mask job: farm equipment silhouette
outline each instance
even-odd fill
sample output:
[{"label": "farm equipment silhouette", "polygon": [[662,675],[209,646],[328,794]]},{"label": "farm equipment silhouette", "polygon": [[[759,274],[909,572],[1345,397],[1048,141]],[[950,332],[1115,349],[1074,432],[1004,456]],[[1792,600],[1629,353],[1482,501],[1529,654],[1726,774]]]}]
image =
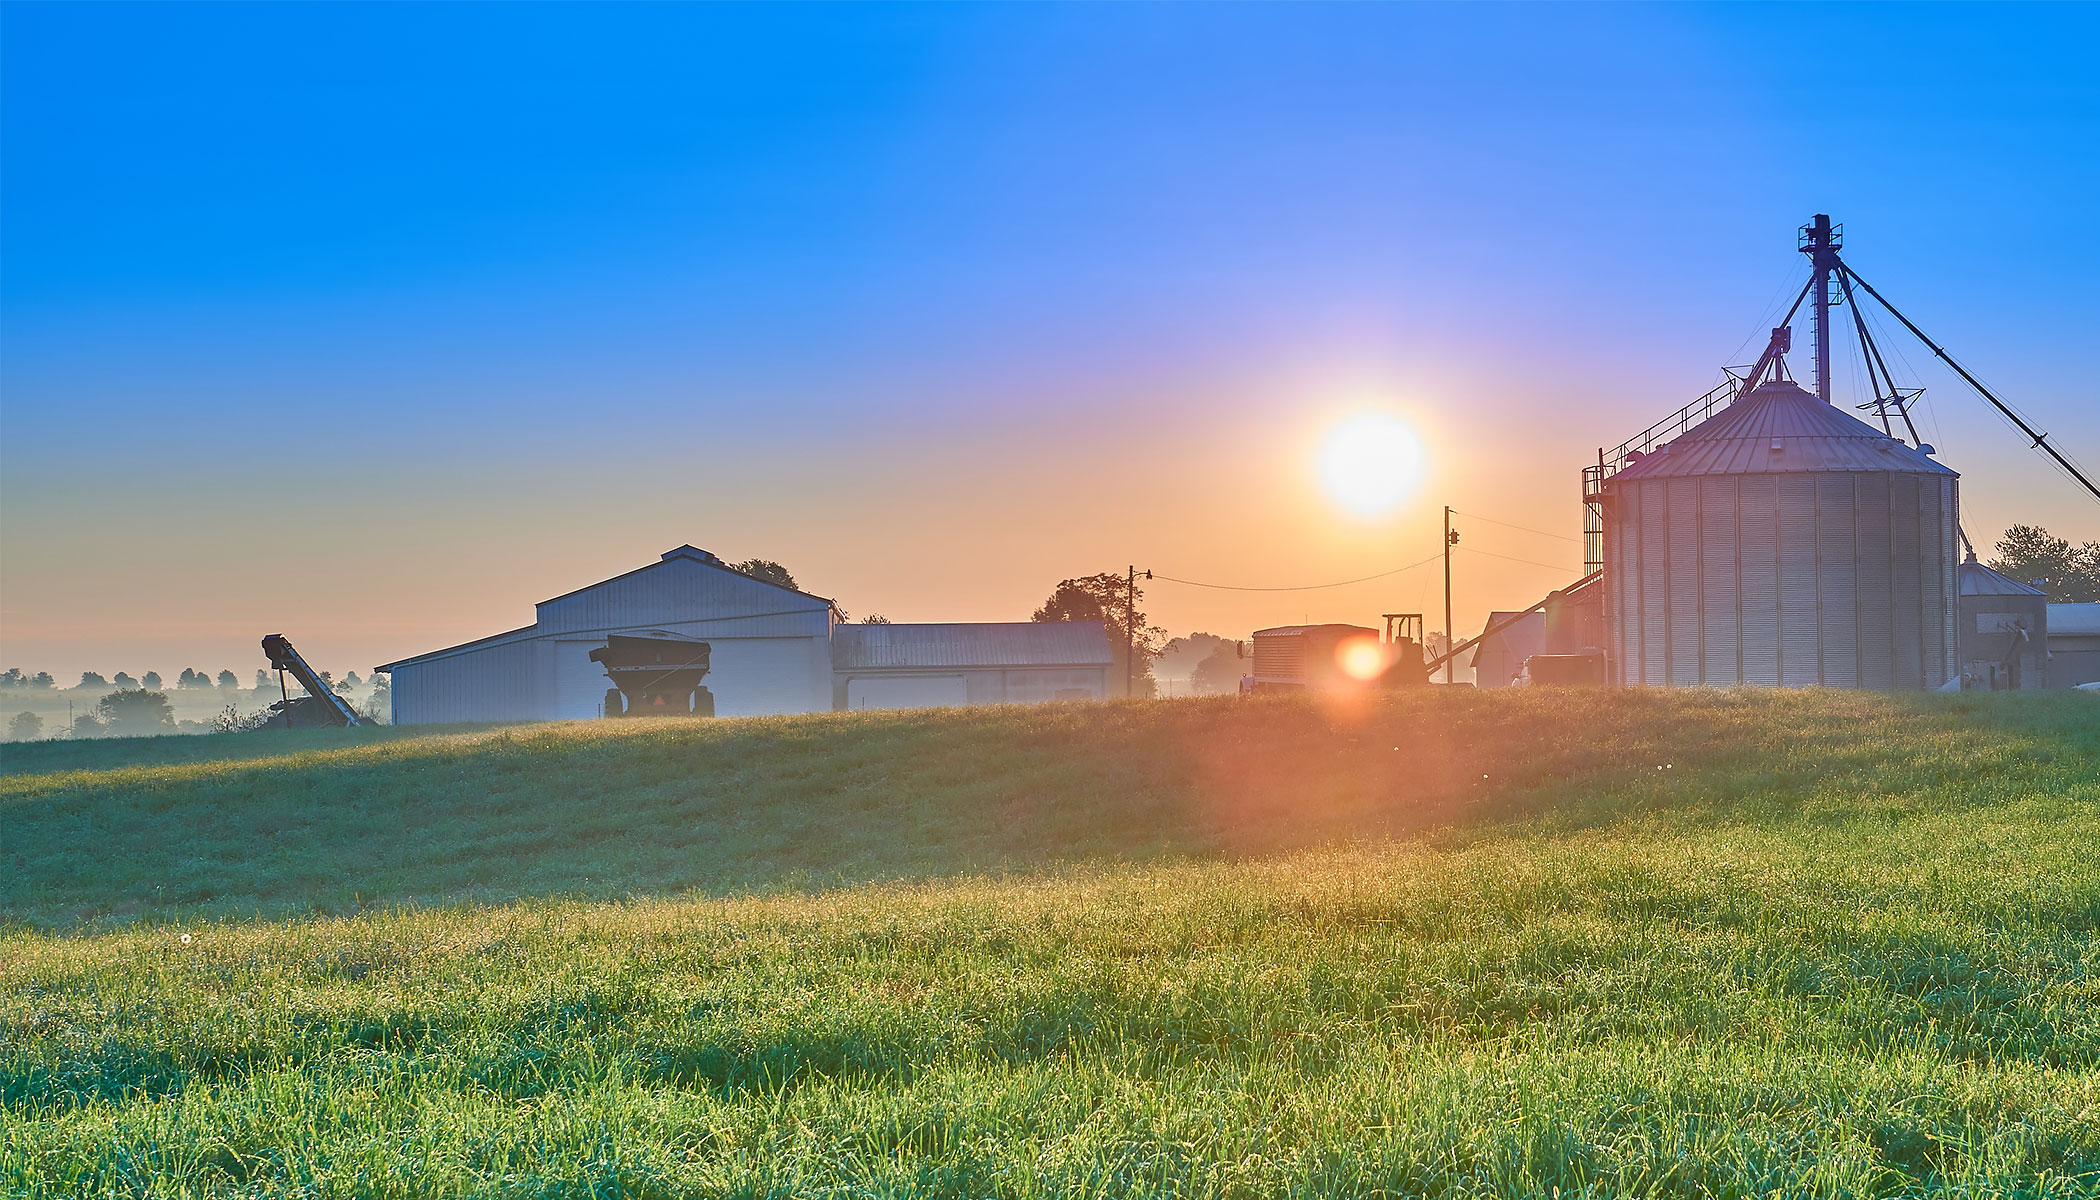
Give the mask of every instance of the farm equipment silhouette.
[{"label": "farm equipment silhouette", "polygon": [[[337,726],[358,727],[364,724],[353,708],[314,672],[282,634],[271,634],[262,639],[262,647],[272,666],[278,673],[283,700],[270,706],[271,716],[262,728],[308,728]],[[309,695],[291,698],[283,680],[286,671],[299,681]]]}]

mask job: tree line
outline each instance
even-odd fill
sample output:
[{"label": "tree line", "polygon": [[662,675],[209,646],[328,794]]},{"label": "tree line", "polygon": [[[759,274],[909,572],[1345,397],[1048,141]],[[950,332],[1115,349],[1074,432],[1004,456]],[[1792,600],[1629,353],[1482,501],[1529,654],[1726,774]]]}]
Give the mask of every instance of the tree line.
[{"label": "tree line", "polygon": [[[78,683],[61,689],[49,671],[26,674],[19,668],[9,668],[0,673],[0,689],[34,690],[97,690],[104,689],[162,691],[168,686],[158,672],[148,671],[137,677],[121,670],[107,679],[99,672],[83,671]],[[182,690],[241,690],[239,678],[232,670],[221,670],[215,677],[206,672],[185,668],[172,686]],[[367,685],[353,669],[340,681],[335,680],[331,672],[320,672],[320,677],[336,691],[346,693]],[[275,689],[277,685],[269,671],[259,668],[254,675],[253,690]],[[369,682],[380,682],[375,675]]]},{"label": "tree line", "polygon": [[[84,711],[73,712],[69,726],[62,717],[48,735],[61,737],[146,736],[179,732],[231,732],[261,728],[272,714],[267,706],[281,691],[269,670],[256,670],[253,690],[242,689],[232,671],[220,671],[216,677],[202,671],[184,669],[171,690],[158,673],[149,671],[136,678],[124,671],[106,679],[98,672],[83,672],[80,685],[58,689],[48,673],[26,674],[16,668],[0,673],[0,688],[56,695],[84,691],[105,693]],[[325,670],[319,677],[334,691],[348,698],[369,685],[370,696],[351,705],[366,717],[384,722],[390,714],[390,683],[383,674],[361,679],[353,670],[338,682]],[[47,736],[47,719],[35,711],[22,711],[7,720],[5,737],[11,741],[35,740]],[[224,706],[207,721],[178,720],[169,693],[179,696],[210,696]],[[239,706],[243,699],[260,707],[244,713]],[[292,683],[291,691],[302,695],[305,690]]]},{"label": "tree line", "polygon": [[1995,546],[1996,556],[1986,564],[2010,578],[2043,589],[2051,603],[2100,602],[2100,541],[2089,541],[2077,545],[2038,526],[2016,525],[2009,527]]}]

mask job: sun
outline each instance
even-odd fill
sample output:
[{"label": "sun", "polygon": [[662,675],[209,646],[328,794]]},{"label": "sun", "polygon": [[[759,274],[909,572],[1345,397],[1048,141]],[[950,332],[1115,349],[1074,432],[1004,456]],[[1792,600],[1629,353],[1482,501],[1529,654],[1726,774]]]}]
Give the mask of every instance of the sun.
[{"label": "sun", "polygon": [[1366,517],[1382,515],[1412,496],[1422,481],[1424,454],[1421,442],[1412,429],[1397,417],[1383,413],[1365,413],[1346,419],[1329,432],[1319,453],[1319,474],[1332,501],[1355,515]]},{"label": "sun", "polygon": [[1344,674],[1357,681],[1369,681],[1383,672],[1387,665],[1384,649],[1374,637],[1356,637],[1341,643],[1336,650],[1337,664]]}]

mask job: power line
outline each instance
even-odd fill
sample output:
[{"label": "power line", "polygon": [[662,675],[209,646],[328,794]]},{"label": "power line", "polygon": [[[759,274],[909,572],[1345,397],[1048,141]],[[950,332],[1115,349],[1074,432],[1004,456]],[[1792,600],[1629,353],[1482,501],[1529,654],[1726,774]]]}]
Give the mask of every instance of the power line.
[{"label": "power line", "polygon": [[1387,577],[1418,568],[1441,559],[1439,554],[1398,568],[1350,580],[1314,585],[1263,587],[1228,585],[1195,581],[1159,575],[1153,577],[1157,580],[1211,589],[1256,592],[1284,592],[1318,590],[1346,586]]},{"label": "power line", "polygon": [[1454,509],[1454,514],[1500,526],[1520,530],[1581,545],[1581,539],[1534,528],[1514,524]]},{"label": "power line", "polygon": [[1574,573],[1575,569],[1559,564],[1555,564],[1520,558],[1483,551],[1476,548],[1461,545],[1457,548],[1475,554],[1551,569]]}]

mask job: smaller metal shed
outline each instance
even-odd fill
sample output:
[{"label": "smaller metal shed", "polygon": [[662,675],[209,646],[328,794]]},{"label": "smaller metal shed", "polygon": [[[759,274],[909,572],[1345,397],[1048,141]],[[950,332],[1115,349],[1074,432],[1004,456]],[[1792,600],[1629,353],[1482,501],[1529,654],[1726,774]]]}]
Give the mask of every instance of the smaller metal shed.
[{"label": "smaller metal shed", "polygon": [[1961,680],[1963,689],[1994,690],[2030,690],[2048,687],[2049,607],[2043,590],[2013,579],[1976,560],[1972,553],[1958,566],[1958,632],[1961,654]]},{"label": "smaller metal shed", "polygon": [[1342,623],[1275,627],[1254,631],[1251,688],[1256,691],[1277,690],[1322,689],[1356,683],[1340,667],[1339,654],[1345,644],[1367,640],[1375,646],[1380,640],[1379,630]]},{"label": "smaller metal shed", "polygon": [[2046,604],[2046,642],[2050,655],[2048,686],[2056,688],[2072,688],[2100,680],[2100,602]]},{"label": "smaller metal shed", "polygon": [[1109,695],[1107,677],[1114,661],[1103,622],[977,623],[838,625],[833,628],[831,645],[835,707],[844,709],[903,708],[1101,699]]},{"label": "smaller metal shed", "polygon": [[[1531,655],[1546,652],[1547,618],[1543,612],[1533,612],[1482,639],[1474,650],[1471,663],[1474,669],[1476,686],[1485,689],[1502,688],[1510,685]],[[1514,612],[1494,611],[1489,614],[1487,630],[1518,615]]]}]

